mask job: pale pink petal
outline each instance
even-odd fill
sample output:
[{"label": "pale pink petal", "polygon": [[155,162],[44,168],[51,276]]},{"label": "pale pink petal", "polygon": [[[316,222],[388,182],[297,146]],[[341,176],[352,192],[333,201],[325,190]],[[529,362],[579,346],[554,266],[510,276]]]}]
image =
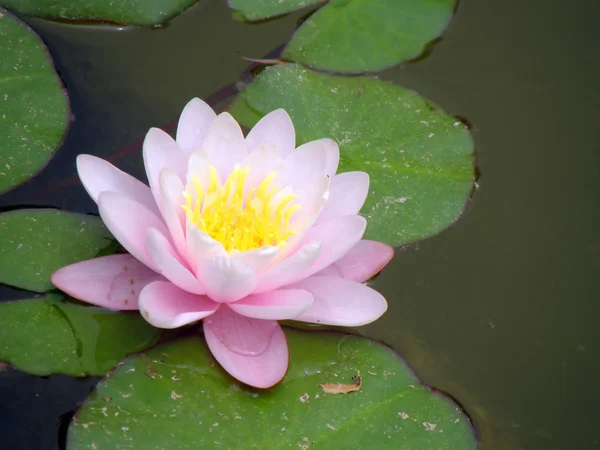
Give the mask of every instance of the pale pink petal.
[{"label": "pale pink petal", "polygon": [[314,224],[328,203],[330,186],[330,179],[327,177],[322,177],[313,180],[311,183],[304,185],[293,193],[297,196],[293,203],[299,204],[301,208],[293,214],[290,223],[291,228],[295,230],[298,234],[293,237],[296,239]]},{"label": "pale pink petal", "polygon": [[160,175],[160,186],[162,202],[162,216],[168,228],[173,241],[180,256],[185,259],[187,254],[185,237],[184,232],[185,216],[185,212],[182,207],[184,203],[183,190],[183,184],[181,180],[175,173],[166,168],[161,170]]},{"label": "pale pink petal", "polygon": [[335,262],[347,253],[361,238],[364,233],[366,226],[366,220],[360,216],[352,215],[354,216],[345,216],[331,220],[311,228],[304,236],[302,241],[304,245],[313,242],[321,242],[323,247],[318,257],[308,268],[295,276],[291,281],[296,281],[307,277],[316,273]]},{"label": "pale pink petal", "polygon": [[284,161],[284,168],[280,178],[282,186],[290,185],[295,189],[313,181],[316,178],[327,176],[332,177],[335,173],[339,159],[339,149],[336,142],[330,139],[319,139],[321,140],[312,141],[299,147],[287,156]]},{"label": "pale pink petal", "polygon": [[347,215],[353,215],[359,212],[365,201],[368,193],[369,185],[369,176],[364,172],[347,172],[335,176],[331,181],[329,192],[329,197],[325,205],[316,222],[321,223],[336,217]]},{"label": "pale pink petal", "polygon": [[220,113],[212,123],[202,144],[202,149],[223,180],[227,178],[236,164],[240,164],[247,155],[246,143],[241,129],[239,125],[229,113]]},{"label": "pale pink petal", "polygon": [[129,254],[117,254],[80,262],[63,267],[54,273],[51,278],[53,284],[58,288],[73,297],[106,308],[124,310],[138,310],[138,297],[141,290],[148,284],[157,280],[163,280],[162,276],[147,267]]},{"label": "pale pink petal", "polygon": [[105,191],[100,194],[98,203],[100,215],[103,221],[107,227],[123,247],[135,257],[150,268],[155,269],[156,267],[150,258],[146,248],[146,239],[147,233],[150,228],[155,228],[165,236],[170,235],[162,220],[142,205],[127,197],[114,192]]},{"label": "pale pink petal", "polygon": [[224,257],[217,257],[208,259],[204,259],[199,263],[196,274],[201,284],[205,287],[207,295],[215,301],[222,303],[229,303],[240,299],[251,293],[257,285],[257,276],[254,271],[240,262],[233,259],[228,256]]},{"label": "pale pink petal", "polygon": [[352,248],[345,255],[335,262],[335,266],[339,269],[343,278],[361,283],[371,278],[381,271],[389,262],[394,255],[394,249],[388,245],[380,242],[367,240],[361,240]]},{"label": "pale pink petal", "polygon": [[144,206],[152,212],[158,214],[158,209],[155,200],[149,187],[137,179],[115,167],[107,161],[91,155],[82,154],[78,156],[76,161],[78,174],[85,188],[88,193],[97,204],[100,192],[107,191],[112,191],[129,197]]},{"label": "pale pink petal", "polygon": [[379,318],[387,309],[387,303],[384,297],[376,291],[360,283],[335,277],[312,276],[294,284],[290,287],[310,291],[314,296],[314,301],[311,307],[303,314],[293,320],[329,325],[352,326],[361,326],[372,322]]},{"label": "pale pink petal", "polygon": [[235,250],[230,253],[230,257],[242,263],[253,270],[257,274],[262,273],[271,263],[276,257],[279,251],[279,247],[273,246],[267,246],[240,252]]},{"label": "pale pink petal", "polygon": [[247,136],[246,141],[248,150],[251,151],[260,145],[269,144],[273,145],[283,156],[295,150],[295,132],[293,124],[289,116],[286,111],[282,109],[278,109],[264,116],[252,129]]},{"label": "pale pink petal", "polygon": [[189,224],[187,228],[186,246],[188,258],[187,260],[191,268],[197,268],[200,263],[203,259],[208,259],[216,257],[226,257],[227,253],[222,244],[206,234],[193,224]]},{"label": "pale pink petal", "polygon": [[[283,169],[283,159],[280,152],[274,145],[268,144],[262,144],[248,153],[241,165],[243,167],[249,167],[250,169],[247,175],[246,182],[244,188],[244,195],[247,195],[250,190],[257,187],[271,173],[280,173]],[[272,186],[275,187],[275,182]],[[277,186],[281,188],[284,186]]]},{"label": "pale pink petal", "polygon": [[259,275],[257,287],[254,291],[255,294],[270,291],[296,280],[299,274],[307,270],[320,254],[322,247],[322,242],[312,242],[300,248],[287,258],[277,262],[263,273]]},{"label": "pale pink petal", "polygon": [[150,284],[145,287],[140,294],[139,301],[139,308],[142,315],[149,323],[156,327],[168,329],[176,328],[197,321],[214,313],[219,308],[219,304],[214,302],[205,296],[192,294],[179,288],[170,282],[159,281]]},{"label": "pale pink petal", "polygon": [[182,150],[188,153],[200,149],[202,143],[211,124],[216,116],[212,108],[199,98],[195,98],[187,103],[179,119],[176,136],[176,140]]},{"label": "pale pink petal", "polygon": [[154,229],[150,229],[147,234],[147,246],[149,254],[158,272],[174,284],[184,290],[196,294],[204,294],[205,291],[197,279],[189,269],[185,265],[167,239],[164,235]]},{"label": "pale pink petal", "polygon": [[286,339],[282,329],[276,321],[253,319],[239,315],[227,307],[221,307],[216,313],[204,320],[204,331],[207,344],[213,355],[222,367],[232,376],[242,382],[258,388],[267,388],[273,386],[283,378],[287,369],[289,356]]},{"label": "pale pink petal", "polygon": [[191,153],[188,160],[186,180],[186,190],[189,193],[194,193],[197,195],[195,188],[194,178],[197,178],[203,189],[207,189],[209,185],[210,175],[210,167],[211,163],[204,151],[198,150]]},{"label": "pale pink petal", "polygon": [[157,128],[151,128],[146,135],[143,145],[143,155],[144,163],[149,184],[157,204],[161,209],[162,205],[162,200],[160,192],[160,173],[162,169],[167,168],[171,170],[183,180],[187,172],[187,161],[189,155],[183,152],[175,141],[164,131]]},{"label": "pale pink petal", "polygon": [[229,306],[232,310],[244,316],[258,319],[275,320],[282,320],[291,319],[303,313],[310,307],[313,302],[313,295],[307,291],[296,289],[281,289],[260,294],[250,295],[236,302],[230,303]]},{"label": "pale pink petal", "polygon": [[333,263],[323,269],[315,274],[315,276],[321,276],[338,277],[343,278],[343,276],[342,272],[338,266],[334,263]]}]

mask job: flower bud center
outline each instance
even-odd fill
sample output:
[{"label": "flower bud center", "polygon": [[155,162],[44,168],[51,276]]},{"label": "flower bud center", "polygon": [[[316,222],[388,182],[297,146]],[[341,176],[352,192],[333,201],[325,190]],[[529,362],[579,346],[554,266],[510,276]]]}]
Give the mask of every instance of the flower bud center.
[{"label": "flower bud center", "polygon": [[259,185],[251,188],[245,193],[246,179],[250,170],[249,166],[242,168],[237,164],[224,183],[220,183],[218,174],[215,168],[211,165],[208,186],[205,190],[197,177],[192,178],[193,187],[188,185],[188,189],[183,194],[186,202],[182,207],[185,211],[190,222],[205,233],[223,244],[225,250],[229,252],[233,250],[244,251],[265,246],[285,246],[290,236],[297,232],[290,227],[290,220],[295,211],[302,207],[298,204],[291,204],[296,196],[284,190],[270,187],[276,175],[275,171],[267,175]]}]

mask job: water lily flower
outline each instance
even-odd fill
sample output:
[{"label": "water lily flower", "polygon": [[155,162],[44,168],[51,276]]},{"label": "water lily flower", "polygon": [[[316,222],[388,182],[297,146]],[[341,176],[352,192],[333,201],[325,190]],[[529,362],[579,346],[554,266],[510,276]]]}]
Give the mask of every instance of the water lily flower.
[{"label": "water lily flower", "polygon": [[180,116],[175,140],[161,129],[153,128],[147,133],[143,146],[143,157],[149,186],[91,154],[77,157],[77,171],[87,192],[97,202],[101,219],[129,254],[110,255],[66,266],[52,275],[53,284],[73,297],[108,309],[138,310],[152,326],[171,329],[202,320],[206,342],[216,360],[234,377],[249,385],[261,388],[271,387],[284,377],[288,364],[288,349],[284,333],[277,321],[286,319],[339,326],[360,326],[378,319],[388,307],[383,296],[362,283],[380,271],[393,256],[393,249],[385,244],[362,239],[367,220],[358,214],[367,196],[369,179],[363,171],[337,174],[339,147],[332,139],[315,140],[295,148],[295,131],[289,115],[281,108],[263,117],[245,138],[240,127],[229,113],[215,114],[207,104],[196,98],[189,102]]}]

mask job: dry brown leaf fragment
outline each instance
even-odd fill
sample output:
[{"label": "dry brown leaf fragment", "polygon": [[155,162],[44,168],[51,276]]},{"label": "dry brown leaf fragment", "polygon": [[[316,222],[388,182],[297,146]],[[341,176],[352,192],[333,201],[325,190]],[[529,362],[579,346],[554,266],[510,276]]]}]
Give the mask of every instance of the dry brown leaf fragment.
[{"label": "dry brown leaf fragment", "polygon": [[352,377],[355,382],[350,384],[338,383],[326,383],[318,385],[322,388],[324,393],[331,394],[347,394],[353,392],[359,391],[362,386],[362,381],[361,376],[357,375]]}]

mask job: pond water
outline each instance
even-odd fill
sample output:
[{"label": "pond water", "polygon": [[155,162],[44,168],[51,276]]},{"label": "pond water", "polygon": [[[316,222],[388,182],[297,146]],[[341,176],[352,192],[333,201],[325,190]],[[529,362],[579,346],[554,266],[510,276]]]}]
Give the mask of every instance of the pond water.
[{"label": "pond water", "polygon": [[[425,382],[451,394],[466,409],[478,429],[482,449],[584,449],[600,447],[596,426],[600,370],[597,273],[600,268],[600,211],[597,200],[600,189],[599,115],[600,95],[594,84],[600,77],[597,55],[599,2],[589,0],[562,2],[503,0],[464,0],[444,37],[425,59],[386,71],[380,77],[413,89],[472,124],[481,175],[479,186],[463,217],[451,228],[426,241],[397,250],[396,257],[373,284],[389,301],[389,313],[363,332],[396,347]],[[51,51],[70,96],[74,117],[68,139],[43,174],[0,199],[3,210],[22,205],[49,205],[79,212],[97,211],[75,176],[74,156],[85,151],[105,158],[136,175],[141,176],[140,139],[151,126],[165,126],[177,117],[186,101],[195,95],[223,108],[248,77],[247,62],[237,56],[264,58],[287,40],[301,14],[256,25],[233,22],[224,0],[203,0],[165,28],[152,30],[64,24],[25,19],[42,36]],[[71,413],[98,379],[79,380],[63,376],[35,377],[10,369],[0,373],[0,434],[11,449],[56,449],[58,428],[64,434]],[[3,297],[17,298],[21,293],[5,288]]]}]

